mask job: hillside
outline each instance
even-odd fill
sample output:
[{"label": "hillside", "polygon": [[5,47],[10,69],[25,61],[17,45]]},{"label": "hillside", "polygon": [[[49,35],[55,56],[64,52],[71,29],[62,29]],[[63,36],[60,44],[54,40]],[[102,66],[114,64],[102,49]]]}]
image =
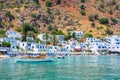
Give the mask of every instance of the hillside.
[{"label": "hillside", "polygon": [[[22,33],[21,30],[22,32],[23,23],[28,23],[34,26],[38,32],[44,32],[55,33],[55,30],[59,29],[60,30],[64,30],[62,31],[66,34],[71,31],[75,30],[79,30],[82,31],[86,34],[91,34],[95,37],[102,38],[108,35],[115,34],[120,34],[120,1],[118,0],[6,0],[0,0],[0,29],[4,29],[8,30],[10,29],[15,30]],[[100,18],[101,20],[102,18],[106,18],[108,21],[105,20],[105,22],[100,22]]]}]

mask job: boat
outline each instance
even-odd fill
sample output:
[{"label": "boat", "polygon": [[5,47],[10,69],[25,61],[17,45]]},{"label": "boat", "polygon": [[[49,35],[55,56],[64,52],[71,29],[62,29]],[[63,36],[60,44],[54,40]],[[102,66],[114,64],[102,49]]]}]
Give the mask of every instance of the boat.
[{"label": "boat", "polygon": [[65,57],[63,56],[57,56],[57,58],[61,59],[65,59]]},{"label": "boat", "polygon": [[56,57],[56,58],[61,59],[65,59],[65,56],[61,54],[57,54]]},{"label": "boat", "polygon": [[16,61],[19,62],[52,62],[54,60],[51,58],[39,59],[35,59],[29,58],[25,59],[27,58],[16,58]]}]

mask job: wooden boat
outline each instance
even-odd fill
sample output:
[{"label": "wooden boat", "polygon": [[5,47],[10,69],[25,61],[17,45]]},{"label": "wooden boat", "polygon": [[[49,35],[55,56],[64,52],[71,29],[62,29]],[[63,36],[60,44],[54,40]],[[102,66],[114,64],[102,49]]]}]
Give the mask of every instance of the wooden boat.
[{"label": "wooden boat", "polygon": [[48,57],[46,57],[46,54],[43,54],[39,56],[30,56],[26,55],[21,57],[16,57],[15,60],[16,58],[16,62],[52,62],[54,60],[52,58]]}]

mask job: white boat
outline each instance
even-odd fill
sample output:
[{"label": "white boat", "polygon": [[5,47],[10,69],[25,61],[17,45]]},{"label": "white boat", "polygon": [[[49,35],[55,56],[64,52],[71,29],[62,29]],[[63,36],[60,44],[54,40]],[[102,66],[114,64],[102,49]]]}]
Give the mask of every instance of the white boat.
[{"label": "white boat", "polygon": [[65,56],[63,55],[56,55],[56,58],[63,59],[65,59]]}]

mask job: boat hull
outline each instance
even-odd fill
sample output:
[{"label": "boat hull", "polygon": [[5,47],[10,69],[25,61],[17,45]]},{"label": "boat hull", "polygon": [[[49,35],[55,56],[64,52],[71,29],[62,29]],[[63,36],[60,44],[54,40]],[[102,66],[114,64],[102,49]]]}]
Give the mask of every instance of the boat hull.
[{"label": "boat hull", "polygon": [[20,58],[16,58],[16,62],[52,62],[54,60],[50,58],[40,59],[26,59]]}]

